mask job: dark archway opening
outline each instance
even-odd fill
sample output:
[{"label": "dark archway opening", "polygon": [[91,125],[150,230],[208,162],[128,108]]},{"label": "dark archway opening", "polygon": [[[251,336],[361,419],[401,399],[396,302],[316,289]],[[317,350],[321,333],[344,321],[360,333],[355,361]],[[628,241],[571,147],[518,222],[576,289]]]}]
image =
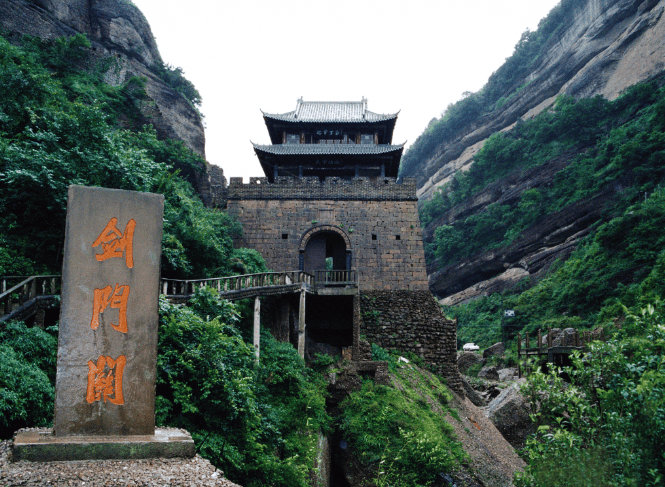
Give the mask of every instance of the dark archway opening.
[{"label": "dark archway opening", "polygon": [[343,238],[338,233],[324,231],[313,236],[307,243],[304,251],[303,266],[304,271],[314,275],[315,271],[330,270],[347,270],[347,251],[346,244]]}]

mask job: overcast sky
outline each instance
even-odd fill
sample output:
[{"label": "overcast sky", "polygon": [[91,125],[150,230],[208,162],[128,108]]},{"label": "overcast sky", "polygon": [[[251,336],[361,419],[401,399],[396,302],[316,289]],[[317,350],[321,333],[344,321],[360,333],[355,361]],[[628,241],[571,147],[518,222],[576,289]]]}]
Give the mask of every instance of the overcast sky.
[{"label": "overcast sky", "polygon": [[433,117],[439,117],[448,105],[458,100],[465,91],[477,91],[512,52],[523,31],[536,29],[539,21],[557,4],[559,0],[365,0],[345,1],[283,0],[279,1],[133,0],[148,19],[165,63],[181,67],[203,96],[202,111],[206,128],[206,154],[208,162],[221,166],[228,177],[264,176],[250,142],[270,143],[261,112],[281,113],[293,110],[299,97],[307,101],[359,101],[363,96],[367,98],[369,110],[380,113],[400,112],[392,143],[414,142]]}]

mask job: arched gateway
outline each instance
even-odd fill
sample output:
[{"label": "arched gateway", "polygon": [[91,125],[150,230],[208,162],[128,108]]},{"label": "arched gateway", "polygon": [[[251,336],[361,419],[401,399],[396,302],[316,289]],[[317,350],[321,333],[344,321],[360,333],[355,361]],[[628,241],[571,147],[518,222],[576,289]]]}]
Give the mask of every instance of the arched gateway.
[{"label": "arched gateway", "polygon": [[300,242],[299,251],[299,269],[314,275],[318,271],[343,271],[350,270],[352,257],[351,244],[349,237],[343,230],[335,226],[327,225],[319,225],[311,228],[303,234]]},{"label": "arched gateway", "polygon": [[298,269],[314,275],[315,281],[288,295],[262,298],[265,311],[262,321],[279,339],[293,343],[303,357],[314,358],[318,352],[351,359],[361,368],[371,359],[370,342],[385,348],[413,352],[447,377],[449,385],[463,391],[456,366],[456,335],[454,322],[445,320],[435,298],[429,292],[417,205],[416,180],[409,178],[396,181],[404,145],[391,143],[397,114],[381,114],[369,111],[365,98],[358,102],[307,102],[300,99],[292,112],[263,114],[270,137],[269,145],[254,144],[254,149],[265,174],[265,178],[251,178],[248,185],[239,178],[231,178],[227,190],[228,212],[243,224],[243,232],[235,237],[235,246],[257,249],[264,257],[268,268],[278,271]]}]

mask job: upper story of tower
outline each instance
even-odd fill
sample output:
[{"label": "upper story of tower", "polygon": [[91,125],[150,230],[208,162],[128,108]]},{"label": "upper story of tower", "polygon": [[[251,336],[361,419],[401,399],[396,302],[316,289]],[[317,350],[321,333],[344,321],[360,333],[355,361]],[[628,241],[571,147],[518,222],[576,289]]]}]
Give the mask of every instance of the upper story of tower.
[{"label": "upper story of tower", "polygon": [[296,177],[317,177],[322,180],[328,177],[339,177],[345,179],[364,177],[374,179],[397,176],[404,144],[393,145],[392,140],[394,128],[398,113],[390,114],[378,114],[367,109],[367,100],[348,102],[308,102],[301,99],[297,100],[296,110],[280,114],[263,113],[272,144],[268,145],[254,144],[254,148],[268,180],[272,183],[279,176]]}]

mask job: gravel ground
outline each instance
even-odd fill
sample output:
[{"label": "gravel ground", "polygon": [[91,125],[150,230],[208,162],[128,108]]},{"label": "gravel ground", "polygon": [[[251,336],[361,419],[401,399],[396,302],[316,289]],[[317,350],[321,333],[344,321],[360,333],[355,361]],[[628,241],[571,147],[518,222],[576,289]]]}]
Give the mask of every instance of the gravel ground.
[{"label": "gravel ground", "polygon": [[138,486],[144,487],[171,486],[186,487],[195,486],[235,487],[239,486],[223,478],[223,473],[206,460],[198,456],[186,459],[113,460],[95,461],[64,461],[40,463],[24,461],[11,462],[12,440],[0,441],[0,487],[17,486]]}]

